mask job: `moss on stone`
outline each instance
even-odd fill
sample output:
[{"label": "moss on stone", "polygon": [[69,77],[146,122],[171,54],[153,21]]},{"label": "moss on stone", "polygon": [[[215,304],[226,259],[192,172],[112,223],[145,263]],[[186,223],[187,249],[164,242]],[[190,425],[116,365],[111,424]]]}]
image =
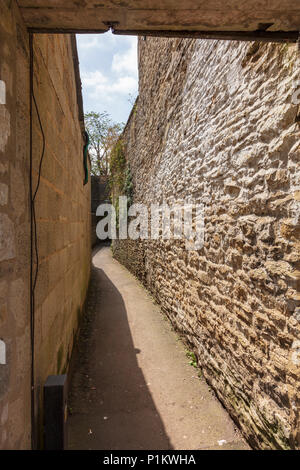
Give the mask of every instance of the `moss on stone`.
[{"label": "moss on stone", "polygon": [[59,374],[61,369],[62,365],[64,350],[63,345],[61,345],[58,351],[57,356],[57,374]]}]

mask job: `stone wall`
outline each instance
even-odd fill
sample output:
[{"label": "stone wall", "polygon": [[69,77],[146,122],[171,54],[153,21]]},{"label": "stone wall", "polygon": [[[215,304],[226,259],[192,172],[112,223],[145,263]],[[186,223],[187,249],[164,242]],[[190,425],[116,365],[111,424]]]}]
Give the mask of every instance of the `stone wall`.
[{"label": "stone wall", "polygon": [[[40,442],[42,417],[42,387],[48,375],[66,372],[89,281],[90,259],[90,185],[83,186],[83,149],[82,126],[79,119],[78,88],[78,71],[74,65],[74,39],[68,35],[34,35],[34,89],[46,142],[40,185],[36,200],[36,210],[39,268],[35,296],[35,410],[37,434]],[[15,1],[5,1],[0,4],[0,80],[6,84],[6,104],[0,104],[0,258],[0,338],[6,346],[5,364],[0,364],[0,449],[30,449],[31,421],[31,388],[30,299],[29,283],[30,277],[29,130],[29,37]],[[33,115],[33,188],[37,183],[38,169],[42,152],[42,137],[35,109]]]},{"label": "stone wall", "polygon": [[139,41],[139,101],[125,129],[126,156],[133,176],[135,202],[154,203],[188,201],[205,204],[205,241],[202,250],[186,251],[184,242],[176,240],[118,241],[113,246],[115,256],[140,278],[196,354],[204,375],[254,448],[269,449],[300,448],[299,414],[300,370],[299,254],[299,144],[298,106],[292,103],[295,81],[299,80],[300,69],[295,45],[282,45],[217,41],[146,38]]},{"label": "stone wall", "polygon": [[96,231],[97,224],[100,220],[98,216],[96,216],[96,212],[99,205],[108,201],[109,201],[109,186],[108,177],[103,175],[99,176],[94,176],[94,174],[91,178],[91,243],[93,248],[99,241],[97,236]]}]

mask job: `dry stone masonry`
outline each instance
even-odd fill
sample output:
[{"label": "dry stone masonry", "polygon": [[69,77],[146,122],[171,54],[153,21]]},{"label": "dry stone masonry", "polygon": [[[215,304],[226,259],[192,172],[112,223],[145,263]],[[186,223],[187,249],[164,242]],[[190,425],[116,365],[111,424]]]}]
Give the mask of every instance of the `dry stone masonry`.
[{"label": "dry stone masonry", "polygon": [[130,164],[134,186],[134,202],[153,203],[191,201],[205,205],[205,242],[202,250],[186,252],[183,241],[172,240],[117,241],[113,245],[114,255],[142,280],[175,326],[193,348],[206,378],[254,448],[283,449],[300,447],[299,411],[300,376],[299,245],[299,159],[300,155],[298,105],[292,102],[300,72],[296,46],[218,41],[146,38],[139,41],[139,63],[140,83],[139,98],[124,132],[127,160]]}]

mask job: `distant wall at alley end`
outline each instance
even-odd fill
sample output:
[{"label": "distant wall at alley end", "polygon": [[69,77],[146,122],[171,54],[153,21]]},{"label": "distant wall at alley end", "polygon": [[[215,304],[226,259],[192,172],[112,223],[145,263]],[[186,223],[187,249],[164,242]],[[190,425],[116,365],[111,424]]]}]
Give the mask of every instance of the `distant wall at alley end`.
[{"label": "distant wall at alley end", "polygon": [[105,203],[109,202],[110,197],[109,184],[109,177],[105,175],[101,175],[97,176],[93,175],[91,177],[91,242],[93,248],[100,241],[96,234],[96,230],[97,224],[100,220],[98,216],[96,216],[97,209],[99,205]]}]

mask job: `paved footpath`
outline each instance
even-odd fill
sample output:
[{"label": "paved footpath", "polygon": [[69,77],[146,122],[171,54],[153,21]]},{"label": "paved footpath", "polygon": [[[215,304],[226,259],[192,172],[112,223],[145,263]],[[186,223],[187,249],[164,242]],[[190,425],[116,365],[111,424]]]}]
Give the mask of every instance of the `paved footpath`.
[{"label": "paved footpath", "polygon": [[69,401],[69,449],[137,450],[200,449],[249,449],[227,413],[215,397],[204,380],[198,378],[198,371],[189,364],[185,348],[158,307],[140,283],[121,265],[112,258],[110,247],[102,247],[94,250],[91,286],[88,299],[87,313],[84,320],[74,358]]}]

